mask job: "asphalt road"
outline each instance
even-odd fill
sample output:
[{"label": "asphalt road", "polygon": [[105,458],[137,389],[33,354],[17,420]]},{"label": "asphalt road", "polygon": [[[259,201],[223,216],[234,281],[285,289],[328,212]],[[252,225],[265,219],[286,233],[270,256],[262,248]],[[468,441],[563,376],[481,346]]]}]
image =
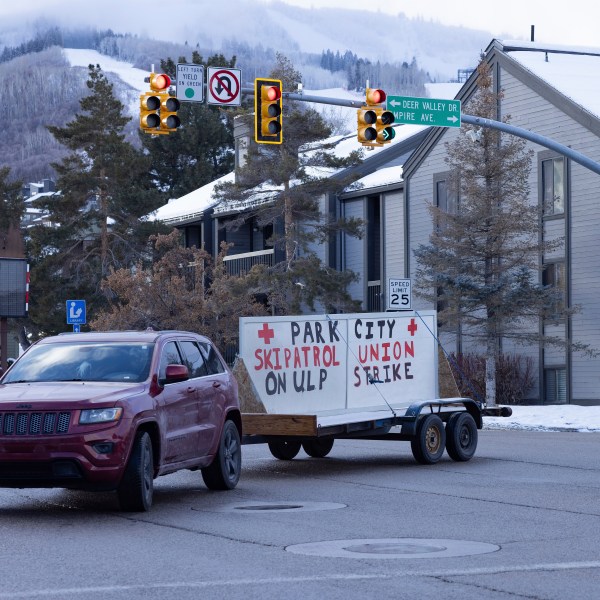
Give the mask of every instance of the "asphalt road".
[{"label": "asphalt road", "polygon": [[250,599],[459,598],[597,599],[600,595],[600,434],[483,430],[475,459],[458,464],[445,457],[433,467],[416,465],[406,442],[338,441],[327,459],[310,459],[302,452],[292,462],[274,460],[264,445],[244,446],[243,473],[238,488],[228,492],[209,492],[197,472],[183,472],[156,480],[155,504],[148,514],[119,513],[114,495],[48,490],[0,490],[0,600],[16,598],[82,600],[110,599],[181,600],[204,598]]}]

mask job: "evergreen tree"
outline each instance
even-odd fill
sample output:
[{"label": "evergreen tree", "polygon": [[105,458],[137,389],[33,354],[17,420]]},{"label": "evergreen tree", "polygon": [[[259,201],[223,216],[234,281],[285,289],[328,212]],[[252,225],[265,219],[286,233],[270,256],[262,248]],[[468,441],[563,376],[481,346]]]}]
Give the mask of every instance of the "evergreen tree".
[{"label": "evergreen tree", "polygon": [[[486,403],[493,406],[496,401],[496,367],[501,351],[500,338],[510,339],[522,343],[540,343],[565,344],[563,339],[539,335],[538,321],[560,304],[561,290],[542,286],[538,280],[538,262],[541,256],[559,247],[562,241],[540,240],[541,209],[528,198],[532,155],[521,138],[502,134],[497,129],[483,128],[478,131],[479,139],[475,144],[468,133],[473,127],[464,127],[455,141],[446,144],[447,162],[450,171],[449,196],[456,198],[457,209],[453,211],[434,206],[430,207],[434,228],[428,244],[421,245],[414,251],[418,264],[416,275],[418,295],[438,306],[438,315],[442,330],[457,332],[460,326],[461,335],[484,341],[486,362]],[[499,95],[493,91],[489,64],[482,62],[478,68],[478,91],[468,106],[470,114],[489,119],[496,119]],[[568,315],[573,309],[564,308],[562,316]]]},{"label": "evergreen tree", "polygon": [[[180,197],[232,171],[234,165],[233,142],[233,114],[230,109],[224,109],[203,103],[182,102],[178,115],[181,121],[181,125],[176,132],[169,135],[153,136],[140,132],[143,144],[152,157],[152,172],[159,188],[171,198]],[[199,53],[194,50],[191,63],[233,68],[236,61],[235,57],[228,61],[222,54],[213,55],[205,63]],[[176,63],[170,58],[161,62],[161,70],[174,79],[176,74]],[[185,57],[180,57],[179,62],[186,63]]]},{"label": "evergreen tree", "polygon": [[[236,183],[218,185],[214,194],[234,211],[243,206],[239,219],[231,221],[233,228],[250,219],[254,219],[262,229],[268,225],[275,232],[269,241],[285,258],[271,268],[260,270],[256,287],[265,293],[272,310],[285,313],[299,312],[304,304],[314,309],[317,300],[328,310],[342,310],[356,307],[347,293],[347,286],[355,276],[349,272],[340,272],[325,266],[315,253],[315,244],[327,244],[340,230],[359,236],[361,223],[356,220],[337,219],[320,208],[320,199],[344,188],[351,182],[330,177],[334,170],[360,162],[360,153],[354,153],[347,159],[337,159],[332,152],[333,144],[326,142],[331,130],[318,113],[301,102],[294,102],[283,98],[283,144],[249,144],[244,164],[236,173]],[[282,81],[284,91],[294,91],[301,77],[287,58],[278,54],[276,67],[270,76]],[[249,131],[254,130],[253,115],[246,115]]]},{"label": "evergreen tree", "polygon": [[21,187],[22,183],[19,181],[9,181],[10,168],[3,166],[0,170],[0,234],[7,233],[11,227],[19,227],[24,210],[24,205],[21,193]]},{"label": "evergreen tree", "polygon": [[87,85],[91,93],[80,100],[81,112],[64,127],[48,127],[53,136],[72,152],[60,163],[52,165],[58,174],[57,186],[60,192],[41,201],[40,206],[47,214],[52,227],[38,226],[28,230],[29,254],[31,261],[32,308],[30,313],[32,325],[41,331],[52,333],[64,329],[64,301],[69,298],[86,298],[91,313],[106,302],[99,287],[102,279],[115,269],[131,266],[144,254],[149,233],[155,226],[139,219],[164,203],[149,176],[149,159],[124,140],[123,130],[129,119],[123,115],[124,106],[114,95],[113,88],[98,65],[90,65]]}]

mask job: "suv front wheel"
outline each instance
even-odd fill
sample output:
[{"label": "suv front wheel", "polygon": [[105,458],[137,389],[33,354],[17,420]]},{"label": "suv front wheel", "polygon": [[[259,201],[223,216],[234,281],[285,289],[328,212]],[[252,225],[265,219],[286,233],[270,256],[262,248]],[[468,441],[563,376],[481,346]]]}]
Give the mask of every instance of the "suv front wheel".
[{"label": "suv front wheel", "polygon": [[124,473],[123,478],[117,489],[117,493],[121,509],[125,511],[136,512],[148,511],[152,505],[153,495],[153,450],[150,435],[143,431],[136,434],[130,458]]}]

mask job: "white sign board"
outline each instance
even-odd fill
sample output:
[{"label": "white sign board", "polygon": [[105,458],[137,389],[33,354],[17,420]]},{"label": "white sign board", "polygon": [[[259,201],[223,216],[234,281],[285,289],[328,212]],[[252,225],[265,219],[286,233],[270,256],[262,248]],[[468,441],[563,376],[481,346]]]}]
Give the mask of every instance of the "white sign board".
[{"label": "white sign board", "polygon": [[232,68],[209,67],[207,78],[207,103],[223,106],[241,106],[241,70]]},{"label": "white sign board", "polygon": [[387,405],[408,406],[418,400],[437,398],[437,346],[435,338],[437,324],[435,310],[417,313],[368,313],[341,315],[320,315],[240,318],[240,353],[255,389],[267,412],[278,414],[315,414],[331,411],[381,408]]},{"label": "white sign board", "polygon": [[177,64],[176,81],[176,96],[178,100],[182,101],[199,102],[203,102],[204,98],[204,66],[196,64]]},{"label": "white sign board", "polygon": [[411,279],[406,279],[390,278],[388,281],[388,285],[387,306],[388,310],[411,310],[412,297],[411,286]]}]

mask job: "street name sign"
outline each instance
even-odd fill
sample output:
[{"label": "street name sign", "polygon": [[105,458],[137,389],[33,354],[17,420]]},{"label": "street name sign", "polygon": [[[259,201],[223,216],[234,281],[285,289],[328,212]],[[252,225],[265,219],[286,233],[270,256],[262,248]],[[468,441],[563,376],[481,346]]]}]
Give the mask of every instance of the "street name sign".
[{"label": "street name sign", "polygon": [[196,64],[177,64],[176,81],[176,98],[181,101],[200,102],[204,102],[204,66]]},{"label": "street name sign", "polygon": [[461,123],[461,102],[457,100],[394,96],[387,96],[387,110],[391,111],[394,115],[395,123],[405,124],[426,125],[441,127],[460,127]]}]

